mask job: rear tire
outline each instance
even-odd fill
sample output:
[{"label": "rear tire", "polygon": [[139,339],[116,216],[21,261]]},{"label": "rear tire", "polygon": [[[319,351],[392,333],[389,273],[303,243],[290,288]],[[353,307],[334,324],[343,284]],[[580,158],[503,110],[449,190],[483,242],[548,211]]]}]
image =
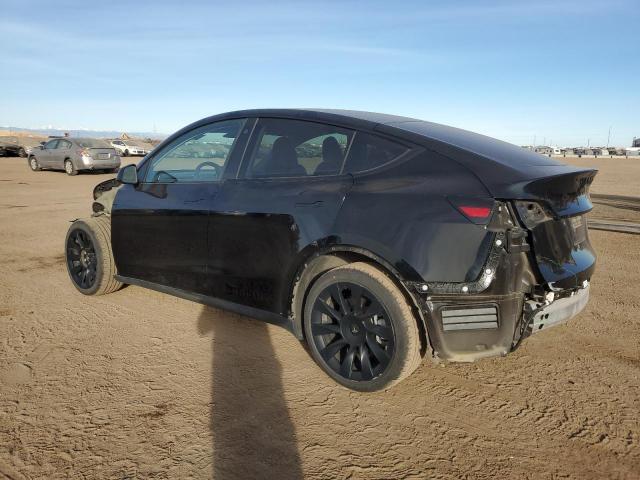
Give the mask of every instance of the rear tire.
[{"label": "rear tire", "polygon": [[21,147],[18,151],[18,156],[22,158],[25,158],[27,155],[25,149]]},{"label": "rear tire", "polygon": [[39,171],[42,169],[41,168],[35,156],[33,156],[29,158],[29,165],[32,171]]},{"label": "rear tire", "polygon": [[129,156],[129,151],[127,150],[124,151],[124,156],[127,157]]},{"label": "rear tire", "polygon": [[377,268],[367,263],[358,262],[332,269],[321,276],[311,286],[305,303],[303,320],[306,339],[314,359],[328,375],[343,386],[358,391],[371,392],[390,388],[410,375],[421,364],[421,343],[417,320],[408,301],[390,277]]},{"label": "rear tire", "polygon": [[78,174],[78,172],[73,163],[71,160],[65,160],[64,166],[65,170],[66,173],[70,176],[74,176]]},{"label": "rear tire", "polygon": [[111,246],[111,222],[109,216],[102,215],[85,219],[75,220],[68,230],[65,242],[65,254],[67,270],[74,286],[82,293],[86,295],[104,295],[120,289],[123,284],[115,279],[117,272]]}]

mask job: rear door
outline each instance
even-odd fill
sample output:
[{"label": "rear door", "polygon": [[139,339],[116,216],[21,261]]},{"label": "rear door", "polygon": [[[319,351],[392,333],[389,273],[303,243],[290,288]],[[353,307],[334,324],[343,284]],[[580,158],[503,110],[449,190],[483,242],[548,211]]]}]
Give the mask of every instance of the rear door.
[{"label": "rear door", "polygon": [[64,169],[64,160],[72,155],[71,149],[72,145],[71,141],[60,139],[55,149],[51,151],[51,156],[50,160],[53,168],[60,169]]},{"label": "rear door", "polygon": [[207,262],[207,228],[209,208],[212,199],[217,195],[228,161],[232,156],[242,132],[245,119],[234,119],[204,125],[184,133],[158,150],[138,171],[140,182],[137,186],[123,185],[116,195],[112,212],[112,241],[117,268],[120,275],[190,292],[203,293]]},{"label": "rear door", "polygon": [[209,268],[206,288],[209,295],[240,304],[282,314],[286,312],[290,283],[303,250],[318,247],[331,242],[334,223],[346,192],[352,184],[352,177],[341,173],[346,153],[353,135],[351,130],[319,123],[285,119],[266,118],[258,120],[237,178],[226,180],[212,203],[209,227]]}]

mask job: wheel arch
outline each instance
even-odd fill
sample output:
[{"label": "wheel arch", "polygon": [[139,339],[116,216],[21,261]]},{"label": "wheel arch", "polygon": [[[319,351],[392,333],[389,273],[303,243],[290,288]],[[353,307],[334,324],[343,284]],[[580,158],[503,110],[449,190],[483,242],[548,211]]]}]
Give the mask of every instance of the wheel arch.
[{"label": "wheel arch", "polygon": [[430,348],[427,323],[418,301],[413,293],[406,285],[400,272],[389,262],[372,251],[361,247],[350,245],[338,245],[310,251],[304,256],[298,267],[289,289],[289,303],[292,332],[300,340],[304,340],[303,314],[307,295],[315,280],[324,273],[336,267],[356,262],[364,262],[372,265],[379,269],[389,276],[411,305],[420,333],[421,349],[422,356]]}]

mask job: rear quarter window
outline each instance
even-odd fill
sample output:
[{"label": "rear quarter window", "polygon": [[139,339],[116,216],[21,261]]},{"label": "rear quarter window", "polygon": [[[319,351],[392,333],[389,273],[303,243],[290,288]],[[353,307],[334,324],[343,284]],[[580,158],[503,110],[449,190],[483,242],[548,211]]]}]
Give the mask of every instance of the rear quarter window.
[{"label": "rear quarter window", "polygon": [[358,132],[354,139],[346,162],[345,171],[351,173],[361,173],[388,164],[407,152],[410,148],[399,143],[374,135]]}]

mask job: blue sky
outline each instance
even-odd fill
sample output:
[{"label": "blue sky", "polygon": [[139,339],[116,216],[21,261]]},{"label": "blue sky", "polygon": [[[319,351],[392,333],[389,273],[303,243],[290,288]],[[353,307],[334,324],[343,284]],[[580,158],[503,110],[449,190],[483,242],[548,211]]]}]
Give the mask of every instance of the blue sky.
[{"label": "blue sky", "polygon": [[640,6],[636,0],[470,1],[339,1],[147,2],[121,2],[0,0],[0,125],[145,131],[171,132],[202,117],[229,110],[260,107],[317,107],[359,109],[406,115],[465,128],[519,144],[542,143],[562,145],[605,144],[611,126],[611,144],[629,145],[633,136],[640,136]]}]

